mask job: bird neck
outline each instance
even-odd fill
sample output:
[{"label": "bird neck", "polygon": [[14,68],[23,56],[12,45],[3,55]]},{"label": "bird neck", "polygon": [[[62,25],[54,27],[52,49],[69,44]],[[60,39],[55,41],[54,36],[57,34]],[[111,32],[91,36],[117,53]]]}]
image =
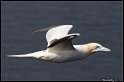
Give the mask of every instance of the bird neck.
[{"label": "bird neck", "polygon": [[74,48],[78,51],[82,52],[83,53],[89,54],[92,53],[92,48],[93,50],[92,46],[88,45],[90,44],[85,44],[83,45],[74,45]]}]

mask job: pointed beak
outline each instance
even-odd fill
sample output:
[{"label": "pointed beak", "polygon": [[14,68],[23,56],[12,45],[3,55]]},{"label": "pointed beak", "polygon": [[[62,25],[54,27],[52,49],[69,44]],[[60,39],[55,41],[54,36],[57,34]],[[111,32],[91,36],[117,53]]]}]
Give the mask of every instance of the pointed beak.
[{"label": "pointed beak", "polygon": [[102,47],[98,50],[101,51],[112,51],[110,49],[105,47]]},{"label": "pointed beak", "polygon": [[100,48],[93,50],[92,51],[92,52],[103,51],[112,51],[108,48],[104,47],[100,47]]}]

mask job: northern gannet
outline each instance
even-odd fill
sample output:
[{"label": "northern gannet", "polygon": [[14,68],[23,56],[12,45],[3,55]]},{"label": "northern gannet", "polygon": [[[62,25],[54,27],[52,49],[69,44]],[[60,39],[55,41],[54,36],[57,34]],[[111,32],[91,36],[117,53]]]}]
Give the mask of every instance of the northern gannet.
[{"label": "northern gannet", "polygon": [[66,62],[70,61],[79,60],[84,58],[90,55],[95,52],[104,51],[111,51],[111,50],[105,47],[104,47],[98,43],[91,43],[80,45],[73,45],[71,41],[73,41],[71,40],[81,35],[78,33],[68,34],[69,30],[74,26],[72,25],[61,25],[59,26],[52,27],[45,29],[41,29],[33,32],[45,31],[43,30],[48,30],[48,32],[46,34],[46,39],[48,43],[47,48],[46,50],[38,51],[33,53],[18,55],[8,55],[8,57],[31,57],[40,59],[52,62]]}]

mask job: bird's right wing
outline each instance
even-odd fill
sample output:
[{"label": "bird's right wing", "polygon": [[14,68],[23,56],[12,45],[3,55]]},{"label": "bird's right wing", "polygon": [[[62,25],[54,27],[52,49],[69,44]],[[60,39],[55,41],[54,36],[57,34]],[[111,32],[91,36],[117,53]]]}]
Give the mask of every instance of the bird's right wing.
[{"label": "bird's right wing", "polygon": [[72,44],[71,40],[76,37],[80,35],[79,33],[68,34],[69,30],[74,26],[71,25],[58,25],[60,26],[55,26],[46,28],[44,29],[40,29],[33,32],[45,31],[48,30],[48,32],[46,34],[46,39],[48,43],[47,47],[49,47],[47,48],[51,50],[49,51],[54,51],[69,50],[74,50],[73,44]]},{"label": "bird's right wing", "polygon": [[61,26],[57,26],[53,28],[52,28],[49,30],[48,31],[46,34],[46,38],[48,43],[47,47],[48,46],[53,42],[56,40],[60,39],[66,36],[67,36],[67,35],[69,31],[73,26],[71,25],[59,25]]},{"label": "bird's right wing", "polygon": [[46,34],[46,38],[48,45],[47,46],[51,45],[51,43],[52,43],[56,40],[60,39],[68,35],[69,30],[74,26],[72,25],[57,25],[59,26],[54,26],[42,29],[39,29],[31,33],[42,31],[44,31],[48,30],[48,32]]}]

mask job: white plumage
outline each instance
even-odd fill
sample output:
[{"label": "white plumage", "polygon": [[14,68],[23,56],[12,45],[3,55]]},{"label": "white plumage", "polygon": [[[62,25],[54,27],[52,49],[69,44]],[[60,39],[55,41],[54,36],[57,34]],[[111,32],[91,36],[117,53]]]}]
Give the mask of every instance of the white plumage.
[{"label": "white plumage", "polygon": [[59,25],[61,26],[52,27],[51,30],[50,28],[46,34],[46,39],[48,43],[47,47],[49,47],[45,50],[44,50],[32,53],[19,55],[8,55],[8,57],[31,57],[40,59],[53,62],[66,62],[71,61],[78,60],[82,59],[86,57],[90,54],[94,52],[103,51],[111,51],[110,49],[106,48],[101,45],[97,43],[90,43],[82,45],[73,45],[71,41],[78,36],[80,36],[80,34],[78,33],[68,34],[69,30],[74,26],[70,25]]}]

